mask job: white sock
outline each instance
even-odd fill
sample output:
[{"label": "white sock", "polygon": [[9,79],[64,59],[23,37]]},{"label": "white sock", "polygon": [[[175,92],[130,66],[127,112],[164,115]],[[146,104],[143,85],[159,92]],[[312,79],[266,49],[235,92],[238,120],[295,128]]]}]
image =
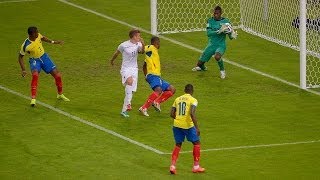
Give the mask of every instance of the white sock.
[{"label": "white sock", "polygon": [[122,112],[126,111],[127,109],[127,105],[130,104],[131,104],[132,96],[133,95],[132,90],[132,86],[126,85],[125,88],[125,96],[123,105]]}]

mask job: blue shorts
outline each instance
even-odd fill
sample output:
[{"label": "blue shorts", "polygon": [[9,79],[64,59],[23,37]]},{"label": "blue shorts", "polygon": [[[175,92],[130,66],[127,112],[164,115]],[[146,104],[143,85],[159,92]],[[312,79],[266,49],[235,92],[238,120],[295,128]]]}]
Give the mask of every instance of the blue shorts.
[{"label": "blue shorts", "polygon": [[164,80],[159,76],[151,74],[148,74],[146,78],[146,79],[150,86],[153,90],[157,87],[159,86],[164,91],[168,90],[168,89],[170,85],[169,83]]},{"label": "blue shorts", "polygon": [[47,54],[48,53],[44,53],[40,58],[30,58],[29,63],[30,63],[30,67],[31,71],[38,70],[36,71],[40,72],[42,68],[47,74],[51,73],[56,67],[54,63],[52,62],[50,58]]},{"label": "blue shorts", "polygon": [[183,142],[184,142],[185,137],[186,137],[188,141],[193,142],[199,141],[200,139],[198,135],[197,134],[196,128],[194,127],[188,129],[184,129],[176,127],[173,127],[173,131],[174,137],[176,143],[179,144]]}]

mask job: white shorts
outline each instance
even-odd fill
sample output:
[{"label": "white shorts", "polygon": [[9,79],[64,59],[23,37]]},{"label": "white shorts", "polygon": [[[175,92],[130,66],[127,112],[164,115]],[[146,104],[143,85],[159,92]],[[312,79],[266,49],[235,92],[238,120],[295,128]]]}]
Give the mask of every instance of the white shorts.
[{"label": "white shorts", "polygon": [[125,83],[127,79],[127,78],[131,77],[133,78],[132,91],[136,92],[135,91],[137,90],[138,74],[138,69],[136,68],[125,68],[127,69],[122,69],[120,72],[122,79],[122,83],[125,87]]}]

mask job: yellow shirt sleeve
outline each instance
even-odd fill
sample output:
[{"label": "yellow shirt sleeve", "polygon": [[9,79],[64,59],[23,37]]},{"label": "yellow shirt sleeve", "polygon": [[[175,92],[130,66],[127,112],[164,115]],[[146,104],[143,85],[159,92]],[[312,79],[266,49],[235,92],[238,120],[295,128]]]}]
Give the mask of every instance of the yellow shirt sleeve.
[{"label": "yellow shirt sleeve", "polygon": [[38,32],[38,36],[41,40],[43,37],[43,35],[39,33]]},{"label": "yellow shirt sleeve", "polygon": [[194,98],[193,97],[190,104],[194,106],[197,106],[198,105],[198,101]]},{"label": "yellow shirt sleeve", "polygon": [[19,53],[24,56],[25,55],[24,46],[25,42],[21,45],[20,52]]}]

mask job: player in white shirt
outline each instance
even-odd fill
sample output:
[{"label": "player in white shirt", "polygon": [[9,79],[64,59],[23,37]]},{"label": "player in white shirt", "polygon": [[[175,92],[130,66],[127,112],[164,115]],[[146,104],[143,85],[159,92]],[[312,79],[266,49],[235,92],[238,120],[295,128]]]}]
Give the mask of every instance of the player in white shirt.
[{"label": "player in white shirt", "polygon": [[138,66],[137,61],[138,53],[144,54],[144,47],[145,45],[143,40],[141,37],[140,31],[136,29],[134,29],[129,32],[129,35],[130,39],[120,44],[117,49],[113,55],[111,61],[111,65],[113,66],[114,65],[114,61],[121,52],[122,56],[122,64],[121,68],[120,73],[122,77],[122,83],[125,88],[125,96],[123,105],[121,113],[121,115],[125,117],[129,117],[128,111],[132,110],[131,106],[131,102],[133,93],[137,90],[138,73]]}]

